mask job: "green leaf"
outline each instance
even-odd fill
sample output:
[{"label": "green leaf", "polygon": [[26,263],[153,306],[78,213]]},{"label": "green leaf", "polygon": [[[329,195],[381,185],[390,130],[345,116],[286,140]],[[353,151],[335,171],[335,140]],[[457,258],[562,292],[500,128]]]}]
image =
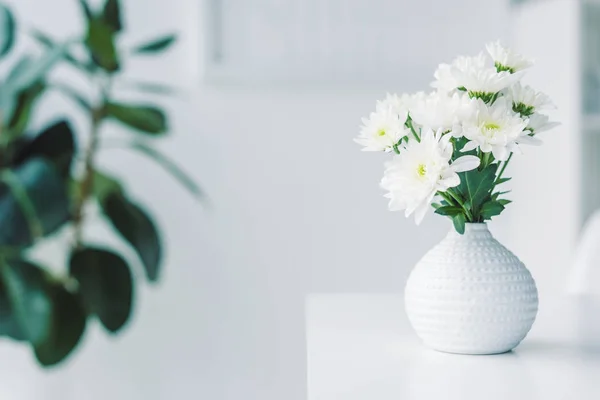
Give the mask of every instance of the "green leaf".
[{"label": "green leaf", "polygon": [[42,157],[54,163],[54,164],[64,177],[69,177],[71,165],[75,151],[75,135],[69,123],[65,120],[61,120],[47,127],[42,131],[32,140],[23,146],[15,159],[16,164],[20,164],[33,157]]},{"label": "green leaf", "polygon": [[199,198],[203,197],[202,191],[192,178],[190,177],[173,162],[168,158],[155,149],[145,143],[136,141],[131,143],[130,142],[130,147],[149,157],[155,161],[165,169],[169,173],[183,186],[192,194],[196,197]]},{"label": "green leaf", "polygon": [[126,261],[120,256],[110,251],[97,248],[85,247],[74,252],[71,257],[70,264],[70,273],[79,283],[79,293],[88,312],[96,315],[107,330],[111,332],[116,332],[124,326],[131,315],[133,295],[133,278]]},{"label": "green leaf", "polygon": [[37,101],[46,89],[45,83],[38,82],[20,93],[17,97],[16,107],[13,112],[8,124],[8,132],[5,132],[9,137],[11,141],[22,135],[28,127],[32,114],[32,112]]},{"label": "green leaf", "polygon": [[21,260],[10,260],[2,263],[1,273],[8,297],[17,322],[28,341],[35,345],[42,343],[49,337],[52,323],[53,305],[47,291],[47,278],[45,272],[40,268],[31,263]]},{"label": "green leaf", "polygon": [[86,315],[80,300],[75,294],[68,291],[61,285],[55,283],[50,285],[48,290],[53,304],[53,316],[50,334],[47,340],[40,344],[36,345],[34,349],[37,360],[44,366],[49,366],[57,364],[65,359],[76,347],[84,333],[86,322]]},{"label": "green leaf", "polygon": [[[53,48],[59,45],[57,41],[53,39],[47,34],[35,29],[30,32],[32,37],[45,47],[49,48]],[[68,51],[68,49],[65,49],[65,53],[63,54],[63,58],[70,64],[75,67],[86,72],[89,72],[93,71],[93,66],[85,63],[79,60]]]},{"label": "green leaf", "polygon": [[118,86],[126,89],[130,89],[148,93],[166,95],[174,95],[178,94],[178,88],[171,86],[159,83],[138,81],[123,81],[118,83]]},{"label": "green leaf", "polygon": [[120,9],[119,0],[107,0],[103,9],[102,18],[106,25],[110,27],[114,32],[118,32],[122,30],[123,27],[122,22]]},{"label": "green leaf", "polygon": [[93,191],[94,195],[100,204],[104,202],[107,196],[113,193],[122,193],[123,191],[121,184],[115,179],[104,173],[100,172],[96,170],[94,173],[93,186]]},{"label": "green leaf", "polygon": [[496,185],[498,185],[502,184],[511,180],[513,178],[507,177],[503,178],[501,178],[496,180]]},{"label": "green leaf", "polygon": [[167,126],[166,117],[163,111],[153,106],[137,105],[129,105],[111,102],[107,106],[107,115],[134,129],[151,134],[164,134],[167,130]]},{"label": "green leaf", "polygon": [[11,170],[6,169],[1,173],[0,194],[0,245],[20,247],[31,245],[36,237],[51,234],[68,220],[70,216],[70,207],[66,183],[52,163],[41,158],[33,157]]},{"label": "green leaf", "polygon": [[165,50],[170,46],[176,41],[176,34],[170,34],[159,38],[154,39],[146,43],[136,46],[132,51],[139,54],[148,53],[152,53],[159,52]]},{"label": "green leaf", "polygon": [[513,202],[511,201],[513,200],[503,199],[498,199],[500,200],[496,200],[502,205],[505,206]]},{"label": "green leaf", "polygon": [[438,214],[446,216],[455,216],[455,215],[463,213],[463,209],[461,207],[451,206],[443,206],[436,209],[435,213]]},{"label": "green leaf", "polygon": [[2,279],[0,279],[0,336],[6,336],[19,341],[27,340],[27,338],[17,319],[9,298],[5,285]]},{"label": "green leaf", "polygon": [[504,207],[500,202],[491,200],[487,202],[482,206],[480,214],[484,221],[493,218],[491,217],[496,216],[500,214],[504,209]]},{"label": "green leaf", "polygon": [[476,220],[480,209],[486,199],[489,198],[494,187],[495,176],[498,165],[496,164],[492,164],[480,171],[476,169],[470,171],[459,173],[461,182],[457,189],[463,198],[470,203],[473,216]]},{"label": "green leaf", "polygon": [[15,41],[15,36],[16,26],[15,19],[11,11],[6,5],[0,4],[0,25],[2,28],[0,32],[0,58],[5,56],[9,53],[13,46]]},{"label": "green leaf", "polygon": [[114,32],[110,26],[100,19],[91,19],[88,24],[88,31],[85,43],[89,51],[94,62],[101,68],[109,72],[116,72],[119,68],[118,58],[114,40]]},{"label": "green leaf", "polygon": [[462,235],[465,231],[466,221],[464,214],[456,214],[452,219],[454,227],[457,232]]},{"label": "green leaf", "polygon": [[18,60],[11,68],[5,81],[5,87],[0,92],[0,110],[2,110],[2,120],[5,127],[9,125],[13,117],[19,98],[19,94],[20,90],[6,89],[13,87],[12,82],[24,71],[28,69],[33,60],[30,56],[26,55]]},{"label": "green leaf", "polygon": [[8,85],[10,91],[16,93],[29,88],[35,84],[42,81],[54,65],[63,58],[66,50],[66,46],[61,44],[49,49],[40,57],[36,60],[28,62],[15,71]]},{"label": "green leaf", "polygon": [[112,192],[105,196],[101,203],[102,210],[113,226],[130,245],[136,250],[144,266],[147,276],[150,281],[156,281],[158,278],[162,254],[161,247],[161,242],[157,228],[146,212],[137,205],[128,200],[122,192]]}]

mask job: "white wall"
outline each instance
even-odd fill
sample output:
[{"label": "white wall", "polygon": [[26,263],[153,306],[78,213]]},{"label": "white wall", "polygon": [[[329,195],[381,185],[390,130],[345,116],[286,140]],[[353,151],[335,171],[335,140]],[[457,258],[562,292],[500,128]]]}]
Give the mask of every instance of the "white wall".
[{"label": "white wall", "polygon": [[[178,398],[288,400],[305,399],[304,296],[309,292],[400,292],[410,269],[417,259],[444,235],[450,224],[441,218],[429,216],[419,229],[399,213],[389,213],[378,185],[386,156],[361,153],[351,139],[357,134],[360,117],[367,114],[386,90],[410,91],[426,88],[437,62],[450,60],[454,54],[477,52],[487,40],[508,37],[508,3],[502,0],[481,2],[476,0],[387,2],[405,16],[413,28],[399,39],[397,52],[407,41],[411,47],[406,68],[397,76],[360,90],[357,85],[303,88],[289,84],[284,88],[198,86],[200,31],[197,20],[200,11],[196,1],[126,0],[129,25],[137,32],[126,40],[129,44],[156,31],[179,29],[184,38],[169,60],[132,63],[136,76],[156,76],[189,89],[188,99],[168,102],[173,115],[173,136],[160,145],[190,171],[208,192],[213,206],[202,209],[161,171],[138,157],[121,152],[105,154],[101,163],[128,176],[132,192],[150,204],[167,234],[169,248],[164,279],[156,289],[141,289],[135,321],[124,335],[109,340],[96,328],[69,364],[46,376],[36,371],[26,351],[2,342],[0,354],[19,364],[15,369],[5,361],[0,369],[8,384],[0,387],[0,397],[19,400],[133,398],[157,399]],[[63,37],[82,28],[73,0],[11,0],[24,19]],[[511,228],[520,224],[523,211],[509,208],[493,228],[510,246],[515,244]],[[44,105],[40,119],[70,105],[57,96]],[[88,236],[103,241],[107,236],[102,226],[94,226]],[[60,264],[57,251],[47,248],[45,256]],[[513,196],[517,201],[528,195],[526,184]],[[530,152],[543,153],[545,148],[535,148]],[[117,134],[117,127],[110,126],[110,134]],[[402,33],[407,28],[398,21]]]}]

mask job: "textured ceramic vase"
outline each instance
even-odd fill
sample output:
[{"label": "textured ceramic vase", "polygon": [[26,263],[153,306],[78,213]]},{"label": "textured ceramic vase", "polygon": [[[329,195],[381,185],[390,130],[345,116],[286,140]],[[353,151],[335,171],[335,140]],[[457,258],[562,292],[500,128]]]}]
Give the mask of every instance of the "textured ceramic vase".
[{"label": "textured ceramic vase", "polygon": [[413,327],[417,334],[427,346],[439,351],[464,354],[497,354],[512,350],[524,339],[532,326],[538,310],[538,297],[536,285],[530,273],[519,259],[493,237],[484,223],[467,225],[463,236],[452,229],[445,238],[422,258],[411,273],[406,286],[405,296],[406,312]]}]

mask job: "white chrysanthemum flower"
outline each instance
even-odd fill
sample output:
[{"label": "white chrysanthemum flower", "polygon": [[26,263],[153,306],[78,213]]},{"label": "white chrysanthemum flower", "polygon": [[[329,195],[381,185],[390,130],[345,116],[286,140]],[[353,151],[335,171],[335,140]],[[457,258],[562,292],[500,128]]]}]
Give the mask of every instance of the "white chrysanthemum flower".
[{"label": "white chrysanthemum flower", "polygon": [[423,134],[420,142],[410,141],[402,147],[400,154],[388,163],[381,185],[388,193],[384,196],[390,199],[389,209],[393,211],[404,210],[407,217],[414,213],[416,224],[420,223],[424,217],[434,197],[438,191],[443,192],[460,184],[460,179],[457,173],[474,169],[478,167],[480,162],[478,157],[472,156],[461,156],[450,165],[453,149],[449,134],[443,135],[441,129],[434,134],[432,130],[428,129]]},{"label": "white chrysanthemum flower", "polygon": [[481,52],[477,57],[460,56],[456,57],[451,64],[441,63],[434,73],[435,81],[431,83],[431,86],[442,92],[451,92],[462,86],[458,82],[456,77],[453,72],[454,67],[461,70],[478,69],[485,69],[486,65],[486,60],[484,55]]},{"label": "white chrysanthemum flower", "polygon": [[544,109],[549,109],[556,108],[548,96],[541,92],[535,90],[528,85],[523,86],[519,83],[516,83],[504,91],[505,95],[512,101],[514,110],[522,114],[529,115],[536,111]]},{"label": "white chrysanthemum flower", "polygon": [[452,73],[452,65],[443,63],[438,66],[434,74],[435,81],[431,82],[431,86],[441,92],[449,93],[456,90],[458,86],[457,82]]},{"label": "white chrysanthemum flower", "polygon": [[451,95],[437,91],[417,99],[409,110],[409,113],[413,121],[420,125],[428,127],[434,130],[440,129],[445,132],[450,131],[460,131],[460,121],[470,118],[475,109],[473,101],[464,93],[455,93]]},{"label": "white chrysanthemum flower", "polygon": [[529,121],[526,129],[527,129],[536,134],[549,130],[561,124],[559,122],[549,121],[549,117],[547,115],[535,113],[529,117]]},{"label": "white chrysanthemum flower", "polygon": [[475,119],[463,122],[463,136],[470,140],[461,151],[469,151],[479,147],[483,153],[487,153],[491,152],[497,160],[504,161],[508,158],[509,154],[516,149],[519,143],[535,144],[537,141],[529,135],[530,131],[525,131],[528,121],[523,119],[517,114],[512,111],[512,106],[505,98],[500,98],[492,105],[488,106],[482,100],[477,100],[476,104],[477,110],[475,114]]},{"label": "white chrysanthemum flower", "polygon": [[405,110],[401,116],[397,112],[393,107],[384,107],[375,112],[371,113],[369,118],[362,118],[363,125],[358,138],[353,140],[363,146],[363,151],[390,151],[399,141],[402,138],[408,134],[404,124],[407,118],[407,113]]},{"label": "white chrysanthemum flower", "polygon": [[437,79],[431,85],[439,90],[448,92],[460,88],[464,89],[475,95],[490,94],[494,94],[515,83],[521,78],[522,74],[518,73],[513,74],[505,71],[498,72],[494,67],[487,65],[485,55],[482,53],[474,57],[466,57],[462,56],[455,59],[451,65],[445,64],[440,64],[433,76]]},{"label": "white chrysanthemum flower", "polygon": [[379,112],[383,110],[390,109],[394,112],[405,122],[407,117],[407,113],[409,108],[413,102],[415,95],[403,94],[400,97],[396,94],[392,94],[388,93],[384,100],[377,101],[376,108],[376,112]]},{"label": "white chrysanthemum flower", "polygon": [[535,62],[531,59],[525,58],[524,56],[513,51],[509,48],[505,47],[498,41],[486,44],[487,50],[494,62],[496,67],[500,71],[506,71],[512,73],[526,69],[532,66]]}]

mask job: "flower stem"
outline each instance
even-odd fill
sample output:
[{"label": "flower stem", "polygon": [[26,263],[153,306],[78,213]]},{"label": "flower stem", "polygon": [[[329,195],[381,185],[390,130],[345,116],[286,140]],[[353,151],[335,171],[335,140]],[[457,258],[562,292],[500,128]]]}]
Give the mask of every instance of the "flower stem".
[{"label": "flower stem", "polygon": [[473,220],[473,216],[471,212],[465,205],[455,192],[454,193],[451,189],[447,190],[449,194],[463,209],[468,220],[471,221]]},{"label": "flower stem", "polygon": [[481,168],[482,170],[486,168],[489,164],[490,160],[490,155],[491,153],[487,152],[489,153],[482,153],[482,162],[481,164],[482,168]]},{"label": "flower stem", "polygon": [[447,192],[438,192],[439,195],[451,205],[453,205],[458,206],[462,208],[469,222],[471,222],[473,219],[471,211],[469,210],[457,195],[450,190],[445,191]]},{"label": "flower stem", "polygon": [[497,183],[501,178],[506,168],[512,157],[513,153],[511,153],[508,158],[504,163],[498,175],[494,184],[494,187]]},{"label": "flower stem", "polygon": [[415,129],[412,123],[412,121],[410,117],[409,117],[406,122],[405,125],[410,128],[411,131],[417,142],[420,142],[420,138]]}]

